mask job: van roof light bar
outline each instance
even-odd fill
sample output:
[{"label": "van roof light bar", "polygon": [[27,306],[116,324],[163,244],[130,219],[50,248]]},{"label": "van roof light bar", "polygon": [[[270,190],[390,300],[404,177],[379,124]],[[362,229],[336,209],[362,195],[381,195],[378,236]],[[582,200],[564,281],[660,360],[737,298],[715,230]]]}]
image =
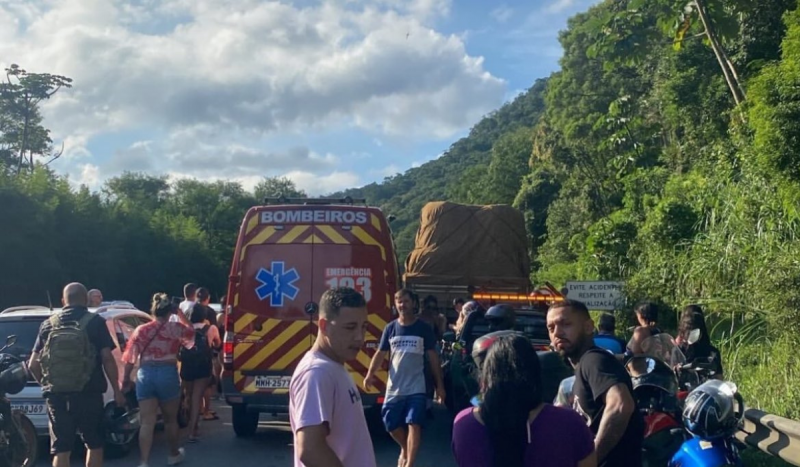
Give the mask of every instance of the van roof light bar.
[{"label": "van roof light bar", "polygon": [[264,197],[264,205],[349,205],[362,204],[366,206],[366,198],[353,198],[349,196],[342,198],[290,198],[283,196],[278,197]]}]

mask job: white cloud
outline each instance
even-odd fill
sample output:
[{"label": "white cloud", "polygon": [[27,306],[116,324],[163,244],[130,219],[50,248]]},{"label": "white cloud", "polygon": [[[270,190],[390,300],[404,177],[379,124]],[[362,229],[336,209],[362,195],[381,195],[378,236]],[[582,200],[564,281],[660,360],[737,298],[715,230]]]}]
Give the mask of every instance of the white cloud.
[{"label": "white cloud", "polygon": [[506,5],[501,5],[490,12],[490,16],[496,21],[500,23],[504,23],[511,19],[514,14],[514,10]]},{"label": "white cloud", "polygon": [[396,164],[391,164],[387,166],[380,169],[377,169],[370,172],[371,175],[382,178],[390,177],[402,172],[402,170]]},{"label": "white cloud", "polygon": [[77,181],[77,185],[86,185],[91,188],[95,188],[99,187],[100,181],[99,174],[99,169],[96,165],[90,164],[83,164],[81,167],[80,176]]},{"label": "white cloud", "polygon": [[321,195],[331,193],[345,189],[354,187],[360,185],[360,178],[358,174],[350,171],[335,171],[326,175],[317,175],[309,172],[301,171],[293,171],[284,175],[295,182],[296,186],[305,191],[310,195]]},{"label": "white cloud", "polygon": [[567,9],[576,3],[576,0],[555,0],[555,1],[547,5],[546,10],[551,13],[556,13],[561,12]]},{"label": "white cloud", "polygon": [[[308,132],[344,130],[354,126],[380,136],[399,136],[420,141],[453,137],[503,102],[507,84],[486,71],[481,57],[469,56],[460,38],[435,31],[435,21],[448,15],[452,0],[356,0],[304,2],[297,6],[287,2],[257,0],[75,0],[1,0],[0,9],[0,67],[16,62],[30,71],[62,74],[74,78],[74,88],[62,91],[44,105],[45,122],[55,139],[67,143],[62,163],[79,159],[99,166],[101,175],[131,167],[162,168],[152,160],[170,160],[177,166],[207,167],[207,173],[243,172],[271,164],[285,172],[308,173],[304,164],[326,165],[327,155],[281,158],[278,152],[251,148],[265,147],[273,137],[292,135],[301,138]],[[125,131],[169,135],[146,147],[113,149],[107,154],[90,154],[87,149],[95,136]],[[204,144],[185,135],[205,135]],[[180,151],[172,151],[175,141],[181,141]],[[107,163],[96,158],[111,156]]]}]

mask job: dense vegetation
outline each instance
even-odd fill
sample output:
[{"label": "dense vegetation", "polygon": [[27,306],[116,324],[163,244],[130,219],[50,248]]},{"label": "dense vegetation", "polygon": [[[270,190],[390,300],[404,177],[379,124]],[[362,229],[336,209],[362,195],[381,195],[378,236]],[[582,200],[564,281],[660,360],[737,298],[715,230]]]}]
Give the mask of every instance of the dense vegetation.
[{"label": "dense vegetation", "polygon": [[[799,419],[800,391],[793,389],[800,367],[795,357],[800,327],[800,238],[800,13],[794,0],[701,2],[706,29],[696,7],[684,11],[685,1],[606,1],[571,19],[560,39],[565,51],[561,70],[474,127],[469,137],[457,143],[440,159],[387,180],[348,193],[369,197],[397,216],[396,233],[401,255],[412,247],[419,209],[425,201],[444,198],[468,203],[512,203],[526,214],[532,242],[534,281],[561,284],[568,280],[625,279],[630,300],[652,299],[663,304],[665,322],[674,322],[675,312],[688,303],[702,303],[714,317],[716,337],[725,350],[731,377],[741,383],[752,404]],[[778,394],[769,389],[779,381],[786,390]]]},{"label": "dense vegetation", "polygon": [[[456,142],[442,157],[381,182],[345,192],[365,198],[397,217],[394,227],[401,262],[412,248],[420,209],[426,201],[444,199],[469,203],[512,203],[525,213],[531,238],[534,281],[560,284],[571,279],[624,279],[630,300],[651,299],[663,304],[665,321],[674,323],[674,313],[688,303],[702,303],[713,317],[716,339],[725,350],[728,375],[741,384],[750,404],[800,420],[800,367],[793,351],[800,343],[800,48],[800,14],[795,0],[715,0],[696,2],[665,0],[606,1],[571,19],[560,39],[565,51],[560,70],[476,124],[468,136]],[[64,180],[44,170],[26,176],[7,169],[0,181],[0,214],[6,227],[0,241],[3,268],[1,304],[34,300],[71,278],[106,289],[109,296],[140,296],[167,287],[174,293],[186,278],[209,284],[220,294],[241,213],[258,199],[235,184],[185,181],[169,186],[163,178],[129,174],[109,182],[101,194],[70,190]],[[286,181],[266,179],[271,188]]]}]

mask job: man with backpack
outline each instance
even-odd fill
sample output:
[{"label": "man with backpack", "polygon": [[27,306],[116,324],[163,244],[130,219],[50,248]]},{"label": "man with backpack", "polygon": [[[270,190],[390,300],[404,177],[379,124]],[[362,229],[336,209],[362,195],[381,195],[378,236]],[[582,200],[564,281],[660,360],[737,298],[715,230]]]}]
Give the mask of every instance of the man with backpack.
[{"label": "man with backpack", "polygon": [[40,384],[47,404],[54,467],[69,467],[70,455],[75,443],[76,433],[80,432],[87,449],[86,467],[102,467],[105,436],[103,429],[104,406],[103,395],[107,388],[106,375],[110,382],[118,405],[123,406],[126,402],[121,390],[117,365],[111,353],[115,346],[104,319],[87,311],[88,296],[87,289],[81,283],[71,283],[64,287],[62,301],[64,308],[42,323],[29,363],[30,371]]}]

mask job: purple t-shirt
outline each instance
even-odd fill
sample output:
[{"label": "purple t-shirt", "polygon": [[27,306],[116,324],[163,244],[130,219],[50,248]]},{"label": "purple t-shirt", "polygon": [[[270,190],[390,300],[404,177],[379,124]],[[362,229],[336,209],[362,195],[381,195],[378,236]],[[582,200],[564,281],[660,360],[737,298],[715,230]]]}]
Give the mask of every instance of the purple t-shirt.
[{"label": "purple t-shirt", "polygon": [[[530,432],[531,438],[526,451],[524,461],[524,467],[574,467],[594,451],[594,441],[591,433],[582,418],[573,410],[545,404],[539,414],[530,424]],[[455,418],[452,439],[452,448],[458,467],[484,467],[493,465],[493,456],[488,429],[478,421],[473,413],[473,408],[469,407],[461,411]]]},{"label": "purple t-shirt", "polygon": [[[361,402],[360,392],[353,379],[342,364],[333,361],[320,352],[312,350],[303,357],[294,372],[290,385],[290,422],[295,438],[298,430],[304,427],[319,425],[326,422],[329,427],[329,433],[326,439],[328,446],[333,450],[344,466],[376,467],[376,461]],[[304,467],[295,451],[294,460],[294,467]]]}]

